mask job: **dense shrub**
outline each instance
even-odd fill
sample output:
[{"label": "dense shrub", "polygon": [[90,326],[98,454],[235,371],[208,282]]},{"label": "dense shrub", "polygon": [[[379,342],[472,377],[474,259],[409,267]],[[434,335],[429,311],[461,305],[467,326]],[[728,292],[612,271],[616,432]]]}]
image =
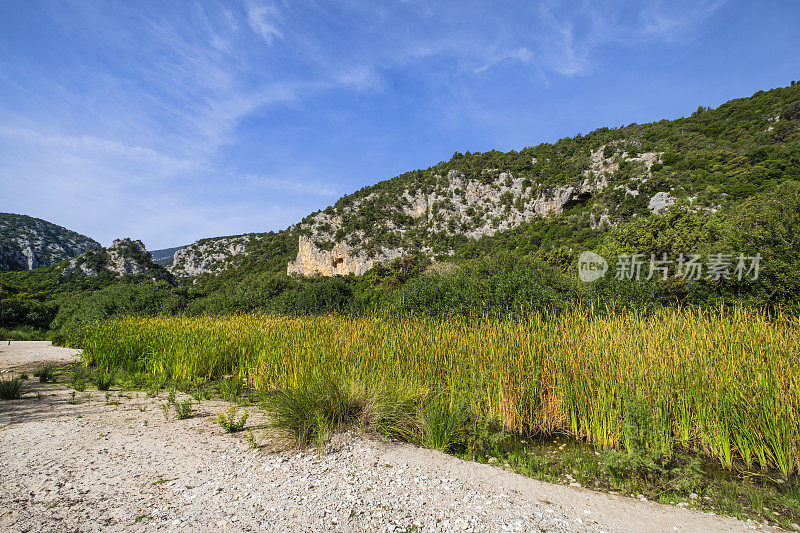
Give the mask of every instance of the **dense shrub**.
[{"label": "dense shrub", "polygon": [[578,293],[577,287],[552,267],[528,257],[520,257],[509,253],[464,264],[458,271],[439,275],[427,275],[410,280],[400,289],[389,294],[385,299],[388,308],[395,312],[408,312],[432,316],[460,315],[467,316],[478,316],[488,313],[503,313],[544,309],[555,311],[566,309]]}]

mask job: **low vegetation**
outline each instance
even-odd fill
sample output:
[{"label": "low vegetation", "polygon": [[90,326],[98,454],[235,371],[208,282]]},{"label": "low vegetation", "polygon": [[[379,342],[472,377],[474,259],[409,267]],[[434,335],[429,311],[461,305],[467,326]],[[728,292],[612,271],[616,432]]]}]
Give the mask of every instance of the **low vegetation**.
[{"label": "low vegetation", "polygon": [[33,373],[33,376],[38,378],[40,383],[54,382],[56,378],[57,368],[52,364],[45,364]]},{"label": "low vegetation", "polygon": [[4,379],[0,378],[0,399],[5,400],[12,400],[21,398],[23,390],[23,383],[21,378],[18,377],[10,379]]},{"label": "low vegetation", "polygon": [[[230,374],[258,389],[279,391],[272,402],[278,414],[299,424],[293,431],[301,442],[313,439],[317,428],[337,428],[345,422],[371,420],[376,428],[398,426],[386,413],[396,413],[398,406],[415,406],[427,414],[425,425],[404,426],[396,433],[443,448],[457,448],[466,426],[496,419],[505,430],[521,435],[568,434],[605,449],[641,449],[668,454],[677,449],[700,451],[726,468],[774,469],[784,478],[797,471],[800,437],[798,379],[799,324],[797,318],[765,315],[741,309],[732,311],[661,311],[647,315],[630,312],[596,313],[585,309],[551,316],[537,313],[523,319],[485,319],[478,322],[331,316],[306,318],[244,316],[208,319],[116,319],[73,331],[71,342],[83,346],[87,362],[111,373],[116,368],[188,380],[221,378]],[[443,428],[439,419],[455,426]],[[327,380],[340,382],[332,388]]]},{"label": "low vegetation", "polygon": [[227,412],[219,413],[217,419],[219,425],[223,428],[226,433],[235,433],[243,430],[249,415],[248,411],[246,409],[240,416],[238,413],[238,407],[232,405]]}]

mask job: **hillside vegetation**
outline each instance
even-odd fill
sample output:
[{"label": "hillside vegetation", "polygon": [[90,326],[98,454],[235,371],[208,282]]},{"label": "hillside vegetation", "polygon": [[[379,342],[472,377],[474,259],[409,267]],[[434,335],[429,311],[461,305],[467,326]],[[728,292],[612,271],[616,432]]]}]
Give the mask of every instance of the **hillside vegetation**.
[{"label": "hillside vegetation", "polygon": [[[180,286],[104,276],[64,283],[59,269],[39,269],[28,273],[0,275],[5,291],[0,308],[49,306],[62,310],[54,326],[67,324],[72,318],[130,314],[196,314],[262,310],[281,313],[361,312],[376,308],[432,316],[503,314],[544,308],[565,310],[577,301],[615,308],[653,309],[667,305],[713,306],[740,303],[774,311],[796,312],[800,282],[797,253],[800,204],[800,85],[794,84],[728,102],[715,109],[699,108],[686,118],[597,131],[511,152],[461,153],[428,169],[412,171],[360,190],[281,232],[204,239],[177,252],[171,270]],[[614,267],[620,254],[640,254],[644,258],[698,254],[705,263],[715,254],[762,256],[758,279],[677,279],[674,264],[667,279],[615,280]],[[582,250],[594,250],[610,261],[610,272],[603,279],[587,285],[576,280],[577,257]],[[310,273],[360,272],[364,275],[299,276],[286,271]]]}]

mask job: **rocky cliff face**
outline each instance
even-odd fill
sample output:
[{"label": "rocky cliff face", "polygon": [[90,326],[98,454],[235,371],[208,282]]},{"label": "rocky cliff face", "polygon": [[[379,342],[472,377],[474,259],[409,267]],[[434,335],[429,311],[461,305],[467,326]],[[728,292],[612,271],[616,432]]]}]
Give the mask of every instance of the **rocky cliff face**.
[{"label": "rocky cliff face", "polygon": [[[300,233],[297,257],[287,265],[287,273],[306,275],[362,274],[379,262],[391,260],[410,253],[420,253],[430,256],[452,254],[447,244],[449,238],[460,236],[475,239],[513,228],[536,218],[561,213],[579,204],[584,204],[606,188],[621,164],[625,164],[641,184],[651,177],[651,165],[658,163],[661,154],[651,152],[633,156],[616,146],[602,146],[590,154],[588,167],[574,177],[573,183],[555,187],[547,187],[528,178],[496,169],[483,169],[478,176],[451,169],[445,176],[435,175],[433,181],[436,185],[426,190],[420,187],[406,188],[389,197],[378,192],[368,194],[346,205],[316,213],[302,222],[298,227]],[[607,209],[592,215],[592,227],[615,223]],[[365,213],[378,213],[371,224],[360,223]],[[625,194],[638,195],[638,190],[626,187]],[[651,210],[661,209],[664,202],[656,201]]]},{"label": "rocky cliff face", "polygon": [[90,249],[100,248],[100,244],[90,238],[44,220],[23,215],[7,213],[0,213],[0,271],[17,270],[30,270],[50,265],[79,255]]},{"label": "rocky cliff face", "polygon": [[288,263],[287,274],[297,274],[306,275],[319,274],[327,276],[352,274],[359,275],[363,274],[372,268],[377,262],[389,260],[402,256],[402,251],[398,249],[382,249],[379,257],[369,257],[361,250],[351,248],[346,242],[337,242],[331,250],[321,250],[308,236],[303,235],[299,236],[299,250],[295,260]]},{"label": "rocky cliff face", "polygon": [[108,248],[92,249],[69,261],[62,274],[76,274],[86,276],[97,276],[103,273],[109,273],[116,277],[121,277],[127,275],[137,277],[147,277],[154,280],[161,279],[171,281],[171,275],[162,267],[153,263],[152,258],[142,241],[126,238],[114,240],[112,246]]},{"label": "rocky cliff face", "polygon": [[202,239],[175,252],[172,265],[169,269],[172,274],[180,278],[187,278],[206,273],[212,273],[221,271],[228,267],[232,259],[236,256],[246,253],[248,245],[253,241],[260,238],[257,234],[249,234],[237,236]]}]

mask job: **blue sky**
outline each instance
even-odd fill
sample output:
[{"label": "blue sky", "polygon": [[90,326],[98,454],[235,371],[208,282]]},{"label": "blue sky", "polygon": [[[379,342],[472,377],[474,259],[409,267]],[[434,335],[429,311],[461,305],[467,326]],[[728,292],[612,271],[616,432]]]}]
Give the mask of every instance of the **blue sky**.
[{"label": "blue sky", "polygon": [[800,4],[786,1],[738,2],[721,0],[593,2],[286,1],[67,1],[0,0],[0,210],[38,216],[108,243],[122,235],[142,239],[150,249],[186,244],[202,237],[282,229],[360,187],[450,158],[455,151],[521,148],[609,126],[685,116],[701,105],[711,106],[800,78]]}]

